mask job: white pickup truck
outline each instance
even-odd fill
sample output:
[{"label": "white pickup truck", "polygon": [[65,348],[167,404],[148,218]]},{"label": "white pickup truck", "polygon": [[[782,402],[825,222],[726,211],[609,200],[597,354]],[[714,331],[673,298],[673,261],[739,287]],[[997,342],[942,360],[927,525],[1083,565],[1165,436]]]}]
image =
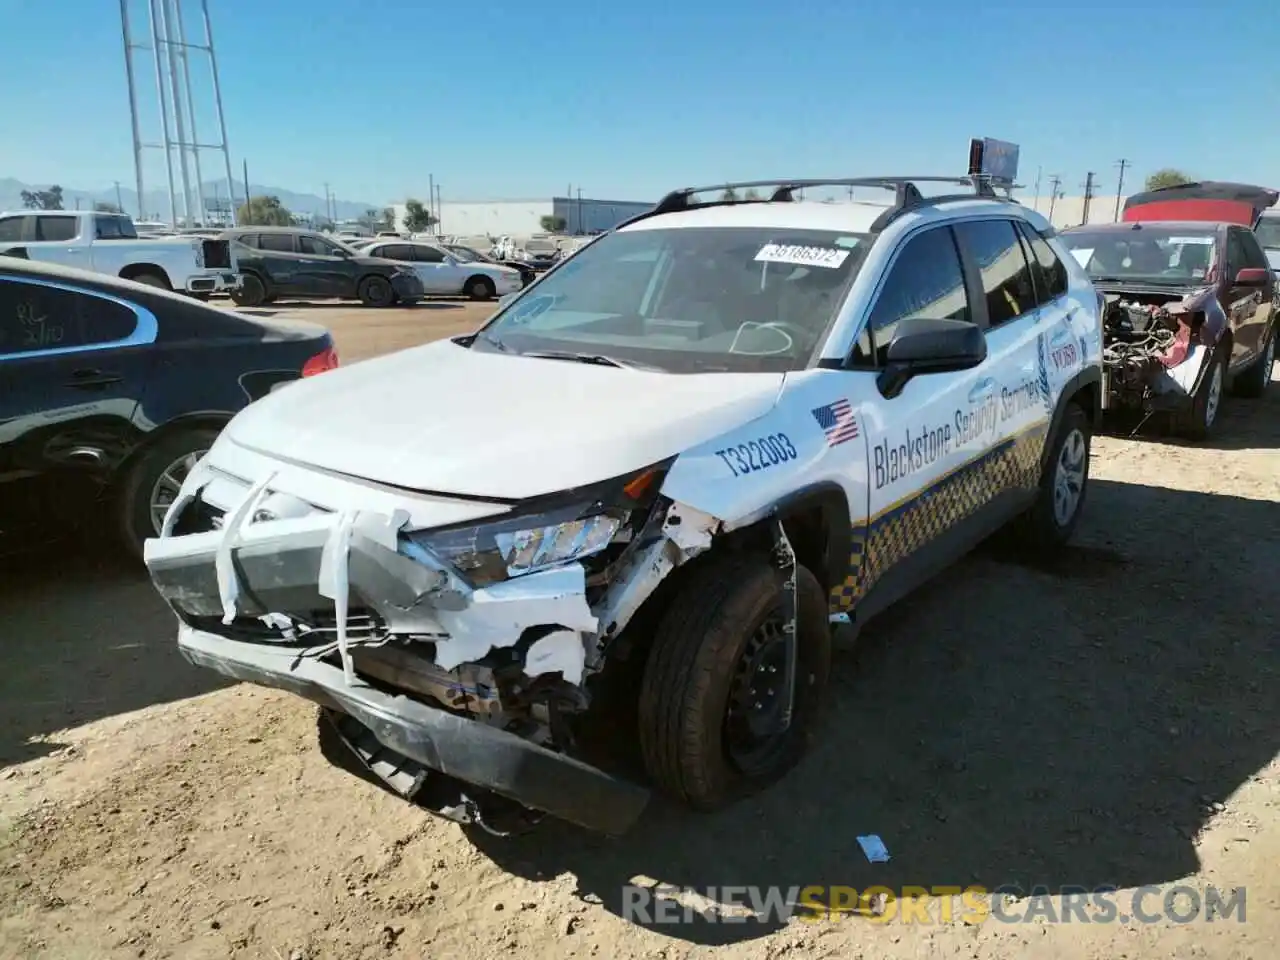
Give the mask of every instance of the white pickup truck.
[{"label": "white pickup truck", "polygon": [[233,250],[227,240],[187,236],[140,238],[133,222],[127,215],[87,211],[57,211],[35,210],[0,214],[0,254],[59,264],[117,276],[206,299],[212,293],[229,292],[240,287],[241,279]]}]

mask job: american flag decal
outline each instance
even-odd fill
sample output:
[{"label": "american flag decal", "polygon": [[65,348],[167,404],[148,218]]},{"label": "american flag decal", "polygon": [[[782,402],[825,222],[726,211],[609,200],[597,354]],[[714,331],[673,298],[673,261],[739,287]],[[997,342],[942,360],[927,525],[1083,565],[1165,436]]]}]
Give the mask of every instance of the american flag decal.
[{"label": "american flag decal", "polygon": [[849,400],[842,398],[835,402],[813,409],[813,416],[825,433],[828,446],[833,447],[853,439],[859,435],[858,426]]}]

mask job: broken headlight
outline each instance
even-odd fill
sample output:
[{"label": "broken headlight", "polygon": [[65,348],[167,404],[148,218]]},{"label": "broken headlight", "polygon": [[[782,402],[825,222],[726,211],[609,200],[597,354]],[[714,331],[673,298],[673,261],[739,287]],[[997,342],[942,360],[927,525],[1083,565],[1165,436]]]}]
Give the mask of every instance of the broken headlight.
[{"label": "broken headlight", "polygon": [[598,558],[603,566],[611,547],[628,542],[645,519],[668,463],[588,489],[532,504],[529,509],[488,522],[413,532],[405,535],[410,545],[425,549],[454,568],[476,587],[564,564]]}]

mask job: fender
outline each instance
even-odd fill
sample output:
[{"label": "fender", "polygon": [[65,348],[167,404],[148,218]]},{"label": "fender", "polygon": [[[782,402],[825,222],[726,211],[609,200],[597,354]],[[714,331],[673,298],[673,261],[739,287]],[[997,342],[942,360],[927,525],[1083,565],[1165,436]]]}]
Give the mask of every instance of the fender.
[{"label": "fender", "polygon": [[[815,507],[821,510],[825,540],[822,571],[813,571],[828,588],[844,579],[850,563],[853,540],[853,515],[844,489],[832,480],[821,480],[789,491],[772,502],[761,512],[765,517],[776,516],[786,519],[789,514],[796,514]],[[865,505],[860,512],[859,521],[865,525]]]},{"label": "fender", "polygon": [[1089,406],[1086,410],[1093,424],[1099,422],[1102,416],[1101,395],[1102,372],[1100,367],[1092,366],[1075,373],[1063,386],[1050,422],[1050,426],[1041,456],[1041,471],[1047,468],[1053,444],[1068,406],[1080,391],[1092,385],[1096,385],[1098,389],[1090,391],[1091,397]]}]

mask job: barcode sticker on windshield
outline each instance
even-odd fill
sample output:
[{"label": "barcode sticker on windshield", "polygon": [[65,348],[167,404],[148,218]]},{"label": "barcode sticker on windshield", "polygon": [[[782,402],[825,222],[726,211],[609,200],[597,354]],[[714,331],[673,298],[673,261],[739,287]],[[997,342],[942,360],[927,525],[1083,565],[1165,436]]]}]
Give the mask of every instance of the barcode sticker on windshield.
[{"label": "barcode sticker on windshield", "polygon": [[1168,243],[1175,245],[1189,244],[1200,245],[1212,245],[1214,242],[1214,238],[1210,236],[1177,236],[1169,238]]},{"label": "barcode sticker on windshield", "polygon": [[770,243],[763,246],[754,259],[761,262],[773,262],[801,266],[813,266],[829,268],[839,268],[849,256],[850,250],[821,247]]}]

